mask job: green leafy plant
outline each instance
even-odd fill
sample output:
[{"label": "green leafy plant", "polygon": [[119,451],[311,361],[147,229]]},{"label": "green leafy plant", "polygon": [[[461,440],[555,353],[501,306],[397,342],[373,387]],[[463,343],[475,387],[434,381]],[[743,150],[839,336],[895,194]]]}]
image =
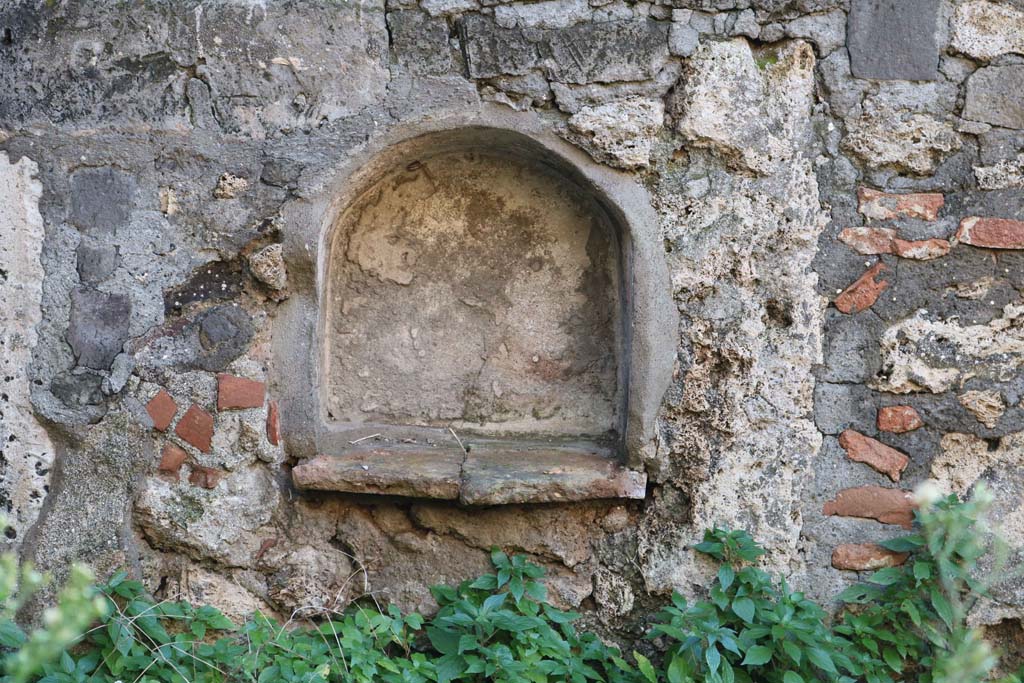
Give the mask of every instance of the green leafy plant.
[{"label": "green leafy plant", "polygon": [[667,638],[672,643],[666,655],[665,677],[669,683],[687,683],[694,681],[725,683],[760,681],[767,683],[798,683],[821,680],[854,681],[861,671],[849,642],[826,626],[827,612],[798,592],[791,591],[785,581],[776,581],[763,571],[749,564],[765,553],[746,532],[715,529],[705,533],[704,541],[696,549],[722,562],[708,600],[689,605],[679,594],[673,595],[672,604],[662,612],[662,620],[654,625],[650,634]]}]

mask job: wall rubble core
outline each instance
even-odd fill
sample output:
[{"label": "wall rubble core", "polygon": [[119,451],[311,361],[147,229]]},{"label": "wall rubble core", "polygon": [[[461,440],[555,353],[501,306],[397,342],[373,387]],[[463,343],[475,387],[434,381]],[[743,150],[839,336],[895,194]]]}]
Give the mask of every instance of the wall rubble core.
[{"label": "wall rubble core", "polygon": [[[689,548],[709,525],[744,527],[768,547],[767,563],[819,599],[829,599],[862,571],[903,561],[873,545],[908,522],[906,491],[929,478],[958,493],[989,481],[1011,539],[1024,539],[1020,460],[1024,427],[1024,120],[1018,98],[1024,57],[1017,0],[916,0],[900,11],[871,0],[666,0],[644,1],[364,0],[296,3],[186,2],[139,6],[122,22],[115,2],[43,4],[18,0],[0,8],[0,364],[0,498],[12,523],[7,544],[58,574],[71,558],[92,557],[100,572],[125,565],[155,590],[215,603],[236,615],[258,608],[282,615],[302,606],[338,607],[368,592],[406,608],[431,608],[428,586],[481,573],[492,544],[527,553],[550,571],[552,594],[614,639],[635,639],[647,610],[667,592],[699,593],[710,569]],[[318,378],[282,339],[318,335],[316,301],[322,245],[310,237],[338,209],[322,198],[396,131],[491,115],[518,116],[565,149],[568,162],[637,188],[652,219],[645,248],[663,251],[678,321],[670,347],[676,365],[638,466],[648,479],[645,499],[464,507],[451,501],[296,490],[290,471],[317,451],[292,395],[316,391]],[[563,220],[571,255],[538,238],[519,254],[519,235],[487,240],[497,208],[464,207],[488,266],[470,274],[487,285],[486,270],[537,257],[559,287],[566,320],[601,334],[568,334],[562,318],[531,332],[561,355],[550,364],[522,356],[544,378],[571,371],[596,382],[572,412],[546,414],[515,404],[528,387],[477,378],[489,396],[467,392],[447,407],[430,391],[395,402],[410,420],[463,427],[497,416],[526,423],[586,422],[599,432],[616,419],[617,370],[604,347],[574,349],[586,338],[606,337],[614,299],[605,245]],[[390,233],[389,218],[341,258],[356,277],[337,303],[351,311],[389,288],[407,293],[457,261],[411,262],[425,238],[412,229]],[[407,192],[431,192],[444,181],[457,204],[457,181],[410,158],[396,183]],[[502,282],[485,292],[519,323],[529,321],[536,291]],[[375,414],[359,390],[373,375],[346,384],[343,352],[333,410]],[[464,293],[459,314],[503,326],[487,299]],[[990,620],[1024,617],[1024,593],[1005,590]],[[403,361],[384,334],[360,359]],[[419,327],[395,344],[414,354],[424,342]],[[510,195],[493,198],[509,216],[519,215]],[[418,378],[410,373],[398,385],[411,394]],[[368,449],[388,445],[366,430]]]}]

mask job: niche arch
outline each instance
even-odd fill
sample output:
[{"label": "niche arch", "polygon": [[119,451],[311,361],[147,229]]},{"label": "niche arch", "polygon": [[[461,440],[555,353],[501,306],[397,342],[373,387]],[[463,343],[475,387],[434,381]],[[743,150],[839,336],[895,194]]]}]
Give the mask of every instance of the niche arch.
[{"label": "niche arch", "polygon": [[371,148],[343,172],[324,213],[316,253],[313,302],[317,312],[314,338],[307,345],[314,392],[295,396],[290,412],[314,413],[315,452],[292,470],[298,488],[450,499],[472,505],[643,496],[647,479],[641,465],[653,446],[655,416],[672,373],[677,322],[655,216],[645,193],[630,176],[602,167],[547,132],[537,120],[503,114],[495,120],[435,121]]}]

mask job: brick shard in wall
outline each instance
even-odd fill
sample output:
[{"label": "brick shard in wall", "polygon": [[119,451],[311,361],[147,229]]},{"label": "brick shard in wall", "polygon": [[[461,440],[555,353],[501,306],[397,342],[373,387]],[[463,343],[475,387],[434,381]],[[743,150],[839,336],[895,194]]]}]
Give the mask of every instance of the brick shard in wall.
[{"label": "brick shard in wall", "polygon": [[890,406],[881,408],[878,412],[877,421],[878,428],[883,431],[894,433],[903,433],[912,431],[921,427],[924,423],[916,409],[911,406]]},{"label": "brick shard in wall", "polygon": [[909,459],[905,454],[874,439],[848,428],[839,435],[839,443],[850,459],[868,465],[880,473],[885,474],[894,482],[898,482],[903,471],[909,463]]},{"label": "brick shard in wall", "polygon": [[989,218],[973,216],[962,219],[956,237],[958,242],[978,247],[1001,249],[1024,249],[1024,221],[998,218]]},{"label": "brick shard in wall", "polygon": [[854,314],[871,307],[882,293],[889,285],[888,280],[878,278],[890,269],[883,263],[879,262],[870,268],[857,280],[839,295],[834,302],[837,309],[846,314]]},{"label": "brick shard in wall", "polygon": [[893,220],[899,218],[916,218],[929,221],[936,220],[939,210],[944,206],[944,196],[939,193],[919,193],[897,194],[883,192],[866,187],[859,187],[858,192],[858,211],[868,219],[877,220]]},{"label": "brick shard in wall", "polygon": [[193,404],[179,421],[175,428],[175,434],[188,443],[204,453],[210,453],[214,428],[214,420],[210,414]]},{"label": "brick shard in wall", "polygon": [[831,563],[834,568],[842,570],[863,571],[872,571],[888,567],[894,567],[902,565],[908,558],[910,554],[891,551],[879,545],[871,543],[851,543],[838,545],[832,553]]},{"label": "brick shard in wall", "polygon": [[177,411],[177,405],[169,393],[165,389],[160,389],[156,395],[146,404],[146,410],[152,420],[154,428],[162,432],[167,430]]},{"label": "brick shard in wall", "polygon": [[823,515],[873,519],[885,524],[894,524],[910,529],[913,523],[913,514],[914,506],[912,494],[908,491],[878,486],[864,486],[841,490],[835,499],[826,503],[823,508]]},{"label": "brick shard in wall", "polygon": [[218,374],[218,392],[217,407],[218,411],[237,409],[258,408],[263,406],[265,394],[265,384],[261,382],[224,373]]}]

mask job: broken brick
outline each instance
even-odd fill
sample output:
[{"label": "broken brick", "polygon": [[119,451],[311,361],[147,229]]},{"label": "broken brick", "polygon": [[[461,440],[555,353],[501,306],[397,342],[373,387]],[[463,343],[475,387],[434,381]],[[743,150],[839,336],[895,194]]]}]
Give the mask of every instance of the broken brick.
[{"label": "broken brick", "polygon": [[193,465],[189,478],[190,484],[207,489],[211,489],[215,488],[225,473],[221,470],[214,468],[197,465]]},{"label": "broken brick", "polygon": [[194,447],[205,453],[210,453],[214,428],[214,419],[210,414],[193,404],[181,418],[175,428],[175,434]]},{"label": "broken brick", "polygon": [[158,471],[164,473],[173,474],[175,479],[177,479],[181,467],[187,458],[187,454],[185,450],[176,445],[171,443],[166,443],[162,449],[160,462],[158,466]]},{"label": "broken brick", "polygon": [[911,406],[901,405],[884,407],[878,411],[877,424],[880,430],[893,433],[903,433],[915,430],[924,425],[923,421],[916,409]]},{"label": "broken brick", "polygon": [[899,218],[915,218],[931,221],[936,220],[939,211],[944,204],[944,196],[939,193],[917,193],[897,194],[884,192],[861,186],[858,190],[858,211],[867,218],[875,220],[891,220]]},{"label": "broken brick", "polygon": [[218,376],[218,392],[217,407],[218,411],[263,407],[265,393],[265,384],[261,382],[228,374],[222,373]]},{"label": "broken brick", "polygon": [[157,393],[146,405],[146,410],[152,420],[154,428],[162,432],[167,430],[177,411],[177,405],[171,396],[166,390],[161,388]]},{"label": "broken brick", "polygon": [[278,405],[276,401],[270,401],[268,408],[266,427],[268,442],[275,446],[279,445],[280,439],[280,422]]},{"label": "broken brick", "polygon": [[879,262],[866,271],[859,279],[852,284],[837,297],[834,303],[837,309],[846,314],[854,314],[869,308],[875,303],[882,292],[889,286],[889,282],[878,278],[890,269],[883,263]]},{"label": "broken brick", "polygon": [[932,260],[947,255],[951,248],[950,243],[946,240],[934,238],[925,240],[911,241],[895,238],[892,244],[892,253],[902,258],[917,260]]},{"label": "broken brick", "polygon": [[842,544],[836,547],[832,554],[831,563],[834,568],[842,570],[863,571],[872,571],[884,568],[900,566],[908,560],[909,554],[889,550],[879,545],[870,543],[860,544]]},{"label": "broken brick", "polygon": [[826,503],[823,508],[823,514],[827,516],[835,516],[873,519],[885,524],[896,524],[908,529],[912,527],[914,506],[912,493],[908,491],[878,486],[864,486],[841,490],[835,499]]},{"label": "broken brick", "polygon": [[876,440],[851,429],[846,429],[839,436],[839,444],[844,449],[851,460],[869,465],[878,472],[886,475],[894,482],[899,481],[902,472],[909,463],[909,458],[903,453]]},{"label": "broken brick", "polygon": [[956,237],[956,241],[978,247],[1001,249],[1024,249],[1024,221],[996,218],[986,218],[973,216],[962,219]]}]

